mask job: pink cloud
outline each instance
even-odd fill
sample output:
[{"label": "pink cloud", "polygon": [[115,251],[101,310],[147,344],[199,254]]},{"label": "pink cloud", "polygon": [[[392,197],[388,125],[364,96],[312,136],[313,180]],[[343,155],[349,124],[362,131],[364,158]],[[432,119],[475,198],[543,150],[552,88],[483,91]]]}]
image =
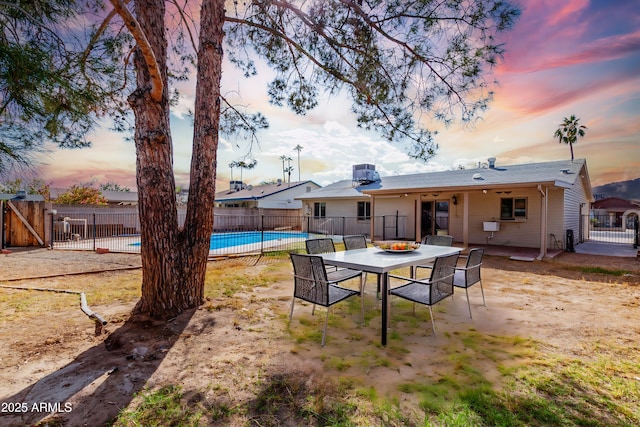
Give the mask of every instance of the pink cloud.
[{"label": "pink cloud", "polygon": [[[578,86],[560,88],[558,85],[543,85],[542,81],[535,83],[527,90],[529,95],[514,97],[512,107],[519,111],[523,115],[539,115],[557,109],[562,106],[572,104],[582,99],[590,97],[599,92],[608,90],[612,87],[618,85],[622,82],[616,77],[588,82]],[[521,91],[519,95],[524,95]]]},{"label": "pink cloud", "polygon": [[576,52],[552,58],[540,65],[538,69],[547,69],[574,65],[579,64],[600,62],[623,58],[632,53],[640,52],[640,31],[637,32],[618,36],[609,37],[597,40],[587,45],[582,49]]},{"label": "pink cloud", "polygon": [[633,17],[638,15],[627,2],[618,8],[603,10],[592,9],[596,7],[585,0],[576,0],[559,3],[555,1],[531,0],[524,3],[522,15],[513,31],[505,34],[506,49],[505,60],[496,71],[500,74],[515,72],[528,72],[588,63],[596,63],[623,58],[640,51],[640,33]]},{"label": "pink cloud", "polygon": [[[562,2],[563,5],[559,11],[554,11],[554,13],[550,14],[549,24],[553,26],[558,25],[564,25],[568,22],[574,21],[581,11],[585,9],[589,6],[589,0],[572,0],[574,1]],[[553,1],[548,3],[554,6],[556,6],[560,3],[556,1]]]}]

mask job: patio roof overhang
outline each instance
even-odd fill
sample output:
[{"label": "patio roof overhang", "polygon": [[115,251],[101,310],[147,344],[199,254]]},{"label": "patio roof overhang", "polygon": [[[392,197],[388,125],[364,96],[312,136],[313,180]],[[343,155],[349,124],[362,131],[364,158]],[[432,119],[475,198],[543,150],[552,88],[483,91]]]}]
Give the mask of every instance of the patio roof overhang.
[{"label": "patio roof overhang", "polygon": [[518,188],[537,188],[539,185],[544,186],[552,186],[564,188],[568,188],[572,184],[557,180],[551,180],[547,181],[541,181],[521,183],[499,183],[483,182],[472,185],[460,186],[432,186],[385,189],[363,190],[362,193],[370,195],[374,197],[382,195],[391,195],[408,193],[410,194],[440,192],[479,192],[485,190],[500,190]]}]

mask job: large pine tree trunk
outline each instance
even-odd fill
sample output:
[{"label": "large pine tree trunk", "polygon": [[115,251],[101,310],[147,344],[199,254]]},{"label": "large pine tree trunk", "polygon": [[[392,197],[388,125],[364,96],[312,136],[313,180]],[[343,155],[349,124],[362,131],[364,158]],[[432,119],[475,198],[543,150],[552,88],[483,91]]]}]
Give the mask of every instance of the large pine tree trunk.
[{"label": "large pine tree trunk", "polygon": [[150,95],[151,84],[145,62],[138,51],[134,59],[137,75],[137,89],[129,98],[135,117],[135,141],[137,157],[137,178],[141,239],[141,257],[143,272],[142,296],[133,312],[157,318],[171,318],[185,310],[202,304],[210,235],[213,228],[213,205],[215,190],[216,151],[218,143],[219,105],[224,9],[224,0],[204,0],[202,6],[198,61],[193,149],[191,171],[190,193],[185,224],[181,230],[178,225],[177,208],[173,167],[172,141],[170,132],[167,72],[167,46],[164,17],[165,11],[164,0],[135,1],[135,13],[160,65],[164,86],[161,102],[154,101]]}]

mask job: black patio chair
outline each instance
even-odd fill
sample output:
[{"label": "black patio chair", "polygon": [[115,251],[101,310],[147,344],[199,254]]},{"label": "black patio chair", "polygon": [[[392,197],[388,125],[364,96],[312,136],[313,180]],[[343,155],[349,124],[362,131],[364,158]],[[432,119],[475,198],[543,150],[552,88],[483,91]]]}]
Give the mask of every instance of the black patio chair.
[{"label": "black patio chair", "polygon": [[345,246],[345,250],[363,249],[367,248],[367,243],[365,235],[351,235],[343,237],[343,242]]},{"label": "black patio chair", "polygon": [[[346,250],[365,249],[368,247],[366,237],[363,235],[351,235],[347,236],[343,236],[343,242]],[[364,296],[364,287],[366,284],[367,278],[367,274],[368,273],[364,272],[363,279],[363,286],[361,290]],[[381,290],[378,288],[378,294]],[[378,282],[378,287],[381,286]]]},{"label": "black patio chair", "polygon": [[472,316],[471,308],[469,299],[468,288],[479,282],[483,300],[483,304],[486,308],[486,304],[481,277],[481,270],[482,260],[484,252],[484,248],[475,248],[470,250],[464,267],[456,267],[455,272],[453,286],[465,289],[469,310],[470,319]]},{"label": "black patio chair", "polygon": [[[294,291],[291,308],[290,317],[290,323],[293,315],[295,299],[298,298],[313,304],[312,316],[315,312],[315,304],[327,307],[327,316],[325,322],[321,345],[325,346],[325,341],[329,315],[329,308],[333,305],[355,295],[362,295],[360,291],[341,287],[338,283],[357,278],[362,282],[362,272],[348,269],[339,270],[327,274],[322,256],[315,255],[290,253],[294,271]],[[364,303],[361,297],[361,319],[364,324]]]},{"label": "black patio chair", "polygon": [[453,242],[453,236],[447,235],[427,235],[422,239],[422,243],[429,245],[446,246],[452,246]]},{"label": "black patio chair", "polygon": [[305,241],[306,250],[308,254],[320,254],[324,253],[335,252],[335,246],[331,238],[319,238],[315,239],[309,239]]},{"label": "black patio chair", "polygon": [[[305,246],[308,254],[316,255],[326,253],[335,252],[335,246],[333,240],[330,238],[318,238],[316,239],[309,239],[305,241]],[[327,271],[333,271],[338,270],[337,266],[326,266]]]},{"label": "black patio chair", "polygon": [[[427,245],[446,246],[452,246],[453,242],[453,236],[447,235],[427,235],[422,239],[422,243]],[[429,264],[421,265],[416,266],[414,270],[415,272],[415,277],[418,277],[417,272],[418,274],[418,269],[422,268],[426,268],[430,269],[433,267],[433,263]]]},{"label": "black patio chair", "polygon": [[399,276],[391,276],[397,279],[405,280],[407,284],[392,288],[389,292],[390,295],[394,295],[408,300],[414,302],[414,314],[415,312],[415,303],[427,305],[429,308],[433,332],[435,336],[435,324],[433,315],[432,306],[448,297],[453,295],[454,288],[453,284],[455,269],[459,255],[458,252],[450,255],[442,256],[436,258],[432,268],[430,277],[427,279],[403,278]]}]

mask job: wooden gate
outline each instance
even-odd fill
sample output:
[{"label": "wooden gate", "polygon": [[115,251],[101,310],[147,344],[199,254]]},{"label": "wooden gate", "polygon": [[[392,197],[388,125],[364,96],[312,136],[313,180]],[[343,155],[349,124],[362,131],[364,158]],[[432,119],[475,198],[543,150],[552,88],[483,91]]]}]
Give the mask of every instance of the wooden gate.
[{"label": "wooden gate", "polygon": [[37,246],[45,246],[45,201],[26,201],[6,200],[2,202],[5,213],[4,217],[5,241],[6,246],[20,247]]}]

